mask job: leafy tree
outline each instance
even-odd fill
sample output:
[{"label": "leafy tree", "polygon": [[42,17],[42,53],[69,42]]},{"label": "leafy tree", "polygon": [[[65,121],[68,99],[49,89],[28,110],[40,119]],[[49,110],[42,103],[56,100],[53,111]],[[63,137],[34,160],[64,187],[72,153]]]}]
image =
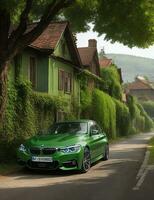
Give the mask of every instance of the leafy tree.
[{"label": "leafy tree", "polygon": [[65,15],[72,23],[76,31],[83,31],[88,30],[89,27],[87,25],[88,22],[92,22],[94,26],[94,30],[100,34],[98,35],[105,34],[105,40],[111,40],[114,44],[114,42],[118,41],[130,47],[136,46],[141,47],[146,47],[154,42],[154,29],[153,31],[154,23],[154,7],[153,0],[94,0],[83,0],[85,1],[80,0],[81,4],[74,4],[66,10]]},{"label": "leafy tree", "polygon": [[[106,39],[113,42],[118,41],[130,46],[136,46],[143,47],[150,45],[154,41],[153,24],[154,23],[152,14],[154,9],[153,1],[151,0],[101,0],[30,0],[1,0],[0,3],[0,118],[1,120],[5,109],[7,92],[6,88],[8,69],[8,64],[17,54],[22,52],[24,48],[35,40],[40,35],[50,22],[58,17],[60,19],[69,19],[72,25],[73,25],[74,31],[85,31],[89,29],[88,23],[94,23],[94,30],[101,34],[106,34]],[[34,20],[39,20],[35,27],[29,31],[28,27],[28,23]],[[11,31],[11,25],[14,24],[16,28]]]},{"label": "leafy tree", "polygon": [[[8,67],[8,63],[19,53],[28,45],[34,41],[43,31],[54,18],[59,14],[61,10],[71,5],[75,1],[71,0],[37,0],[39,1],[33,0],[1,0],[0,9],[0,119],[2,119],[6,104],[6,94]],[[31,30],[28,29],[28,23],[34,20],[40,19],[36,26]],[[12,23],[17,27],[11,31],[10,30]]]}]

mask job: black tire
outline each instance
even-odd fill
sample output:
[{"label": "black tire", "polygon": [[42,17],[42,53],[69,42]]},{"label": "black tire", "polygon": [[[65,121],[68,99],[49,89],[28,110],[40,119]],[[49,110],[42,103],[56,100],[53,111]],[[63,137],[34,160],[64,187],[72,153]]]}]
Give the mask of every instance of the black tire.
[{"label": "black tire", "polygon": [[105,161],[109,159],[109,145],[107,143],[105,147],[105,152],[103,154],[103,160]]},{"label": "black tire", "polygon": [[91,166],[91,157],[89,148],[85,147],[84,152],[84,154],[82,164],[81,173],[84,173],[88,172]]}]

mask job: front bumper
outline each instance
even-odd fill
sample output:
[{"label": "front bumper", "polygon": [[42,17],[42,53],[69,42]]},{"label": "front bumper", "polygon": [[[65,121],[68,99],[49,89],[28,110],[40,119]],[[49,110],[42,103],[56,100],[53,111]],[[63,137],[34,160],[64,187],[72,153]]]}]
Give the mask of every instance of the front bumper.
[{"label": "front bumper", "polygon": [[[82,148],[79,152],[75,153],[67,153],[57,152],[51,155],[48,155],[48,157],[52,157],[53,161],[54,162],[36,162],[32,161],[32,157],[33,155],[29,153],[17,151],[17,156],[18,160],[17,160],[19,164],[27,167],[33,169],[38,169],[53,170],[57,169],[68,170],[80,170],[82,166],[83,155],[83,151]],[[41,157],[44,155],[40,155]]]}]

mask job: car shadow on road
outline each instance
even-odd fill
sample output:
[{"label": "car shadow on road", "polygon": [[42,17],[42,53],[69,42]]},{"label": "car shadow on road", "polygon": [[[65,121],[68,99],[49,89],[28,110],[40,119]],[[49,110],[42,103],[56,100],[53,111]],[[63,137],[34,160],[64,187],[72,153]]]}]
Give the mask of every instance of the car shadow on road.
[{"label": "car shadow on road", "polygon": [[[135,199],[130,197],[135,192],[131,190],[136,184],[136,176],[142,162],[146,150],[144,145],[146,143],[137,139],[134,141],[130,140],[125,142],[121,142],[120,145],[113,145],[111,149],[110,159],[107,161],[100,161],[94,164],[89,172],[85,174],[81,174],[76,171],[63,171],[59,170],[53,171],[31,171],[23,169],[20,172],[6,176],[6,181],[1,179],[0,184],[0,200],[18,199],[29,200],[35,199],[40,200],[44,199],[49,200],[53,199],[58,200],[66,200],[64,199],[72,200],[84,199],[93,200],[100,200],[104,199],[113,200],[126,200]],[[143,144],[143,145],[136,146],[136,144]],[[130,144],[128,148],[125,144]]]},{"label": "car shadow on road", "polygon": [[[24,168],[26,167],[21,167],[21,169],[16,173],[12,173],[14,174],[7,175],[7,177],[12,177],[16,176],[17,177],[18,175],[18,179],[25,179],[23,178],[28,179],[34,179],[39,177],[40,175],[40,178],[45,178],[50,176],[51,177],[65,177],[70,176],[81,175],[82,173],[80,171],[76,170],[59,170],[61,169],[53,170],[34,169]],[[102,162],[102,160],[100,160],[96,162],[91,165],[91,169],[92,168],[98,164]]]},{"label": "car shadow on road", "polygon": [[[96,171],[102,171],[102,173],[105,173],[106,170],[111,171],[113,171],[114,168],[116,172],[116,165],[120,165],[123,166],[127,164],[125,163],[133,163],[135,162],[139,164],[140,165],[141,164],[136,157],[143,157],[145,150],[146,149],[140,148],[139,147],[137,153],[135,148],[133,149],[128,149],[120,150],[116,149],[112,150],[110,159],[108,161],[104,161],[100,160],[92,164],[90,172],[86,173],[88,174],[92,172],[92,173]],[[53,171],[45,170],[33,170],[25,168],[21,168],[21,170],[17,173],[7,175],[7,177],[14,178],[14,176],[16,180],[36,179],[52,178],[73,177],[82,176],[86,176],[85,174],[81,174],[81,172],[76,170],[70,170],[66,171],[60,170],[51,170]],[[138,155],[139,153],[140,155],[140,156]]]},{"label": "car shadow on road", "polygon": [[14,199],[19,199],[22,197],[23,200],[28,200],[35,199],[40,200],[44,199],[49,200],[53,199],[60,200],[70,199],[77,200],[77,199],[84,200],[86,199],[91,200],[100,200],[104,199],[115,200],[127,200],[126,195],[131,189],[134,185],[134,181],[132,184],[132,180],[136,173],[133,169],[136,168],[137,164],[136,160],[128,161],[127,160],[123,161],[118,160],[114,164],[112,158],[111,160],[102,162],[102,161],[98,162],[94,164],[89,172],[85,174],[80,174],[73,171],[55,171],[51,172],[37,171],[31,172],[23,170],[18,176],[14,174],[14,179],[9,188],[7,184],[7,188],[0,189],[0,200],[6,200],[7,194],[9,198],[10,197],[14,197]]}]

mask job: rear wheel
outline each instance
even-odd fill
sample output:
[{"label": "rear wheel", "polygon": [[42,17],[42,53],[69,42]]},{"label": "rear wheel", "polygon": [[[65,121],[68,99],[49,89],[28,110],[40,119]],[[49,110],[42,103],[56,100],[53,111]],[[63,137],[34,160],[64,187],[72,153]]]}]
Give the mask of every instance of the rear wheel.
[{"label": "rear wheel", "polygon": [[91,159],[90,152],[89,148],[85,147],[84,151],[84,155],[83,158],[81,171],[82,173],[86,173],[88,170],[89,172],[89,170],[91,166]]},{"label": "rear wheel", "polygon": [[103,153],[103,159],[104,161],[109,159],[109,145],[107,143],[105,146],[105,149]]}]

